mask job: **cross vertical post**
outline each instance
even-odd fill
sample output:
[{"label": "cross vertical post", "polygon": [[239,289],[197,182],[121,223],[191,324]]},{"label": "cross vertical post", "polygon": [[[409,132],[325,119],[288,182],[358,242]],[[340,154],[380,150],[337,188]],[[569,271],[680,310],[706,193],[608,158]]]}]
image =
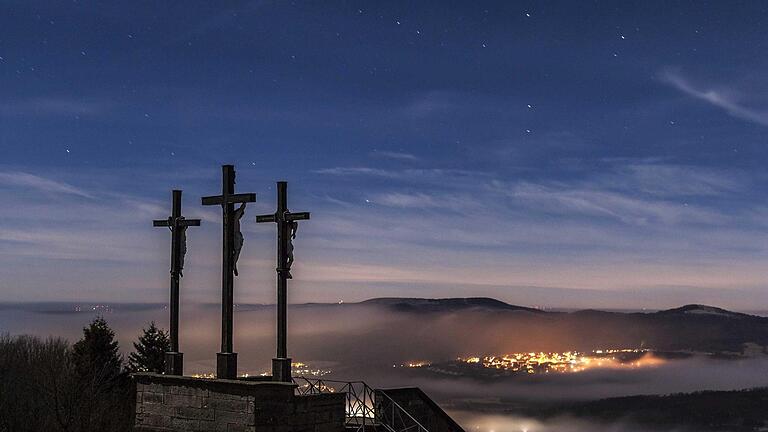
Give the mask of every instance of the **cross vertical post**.
[{"label": "cross vertical post", "polygon": [[291,382],[291,359],[287,354],[287,279],[291,279],[290,269],[293,262],[293,246],[292,241],[295,236],[298,225],[297,220],[307,220],[311,217],[309,212],[291,213],[287,207],[287,182],[280,180],[277,184],[277,209],[275,214],[257,216],[257,223],[273,222],[277,224],[277,335],[277,354],[273,361],[272,375],[274,381]]},{"label": "cross vertical post", "polygon": [[[222,278],[222,306],[221,345],[220,354],[233,353],[233,364],[224,369],[220,366],[225,360],[217,356],[217,377],[236,378],[236,355],[233,351],[233,290],[232,247],[234,240],[232,229],[232,214],[234,210],[234,204],[227,202],[226,197],[234,193],[235,173],[233,166],[223,166],[222,194],[224,198],[222,203],[223,219],[222,255],[223,259]],[[229,373],[229,369],[234,370]]]},{"label": "cross vertical post", "polygon": [[[235,194],[235,171],[233,165],[222,165],[222,194],[218,196],[202,197],[202,205],[221,205],[223,222],[222,235],[222,314],[221,337],[221,350],[217,355],[217,378],[224,379],[235,379],[237,372],[237,353],[233,351],[233,293],[234,277],[236,273],[236,263],[239,253],[236,236],[239,232],[240,219],[244,211],[245,203],[255,201],[256,197],[254,193]],[[241,203],[241,207],[235,212],[234,203]]]},{"label": "cross vertical post", "polygon": [[165,353],[165,373],[169,375],[183,375],[183,353],[179,352],[179,289],[186,251],[186,230],[188,226],[200,226],[200,219],[185,219],[181,214],[182,190],[172,190],[172,214],[167,220],[153,220],[153,227],[168,227],[171,231],[170,306],[170,352]]}]

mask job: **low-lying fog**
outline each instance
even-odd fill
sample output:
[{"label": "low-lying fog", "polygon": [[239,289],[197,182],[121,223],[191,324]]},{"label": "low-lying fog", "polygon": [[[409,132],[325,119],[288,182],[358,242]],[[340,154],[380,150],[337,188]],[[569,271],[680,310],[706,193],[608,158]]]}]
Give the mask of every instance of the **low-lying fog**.
[{"label": "low-lying fog", "polygon": [[[399,367],[404,362],[423,360],[434,362],[449,361],[461,356],[545,350],[560,351],[608,348],[637,348],[616,346],[590,346],[590,329],[580,329],[578,334],[540,330],[534,327],[508,328],[477,313],[450,313],[429,315],[393,312],[374,308],[325,305],[290,307],[289,352],[294,360],[306,363],[315,369],[331,370],[333,378],[365,381],[376,387],[419,386],[455,414],[467,429],[489,431],[566,431],[587,430],[582,423],[565,419],[561,422],[546,423],[498,414],[479,414],[479,410],[486,412],[502,412],[506,406],[524,401],[587,399],[639,394],[661,394],[709,389],[738,389],[768,385],[768,355],[733,360],[715,360],[698,356],[683,360],[670,360],[646,367],[623,369],[593,369],[580,372],[484,379],[441,375],[424,370]],[[268,370],[275,350],[275,315],[273,307],[244,307],[235,313],[235,349],[239,354],[239,373],[259,374]],[[183,305],[181,317],[181,349],[185,355],[186,374],[214,372],[215,354],[219,349],[220,311],[216,306]],[[95,316],[95,312],[45,312],[7,307],[0,309],[0,331],[14,334],[55,335],[74,341],[80,337],[82,328]],[[123,352],[129,352],[142,327],[153,320],[167,329],[167,311],[160,306],[147,309],[106,311],[102,314],[115,331]]]},{"label": "low-lying fog", "polygon": [[565,417],[544,421],[512,415],[488,414],[481,414],[473,412],[459,411],[452,411],[451,416],[469,432],[592,432],[596,431],[605,432],[651,432],[679,432],[670,430],[650,429],[622,422],[602,423],[596,423],[574,418]]}]

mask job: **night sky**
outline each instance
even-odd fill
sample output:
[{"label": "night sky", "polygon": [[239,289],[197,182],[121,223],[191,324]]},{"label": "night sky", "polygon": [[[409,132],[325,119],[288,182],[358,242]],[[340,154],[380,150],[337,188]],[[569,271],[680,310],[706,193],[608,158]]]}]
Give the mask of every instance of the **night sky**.
[{"label": "night sky", "polygon": [[183,188],[186,216],[203,218],[203,227],[190,229],[183,301],[217,301],[220,294],[220,211],[200,205],[199,196],[220,193],[220,164],[236,165],[239,192],[257,192],[258,202],[247,209],[236,301],[274,302],[274,226],[256,225],[254,215],[274,211],[276,180],[289,180],[289,208],[312,213],[312,219],[299,227],[291,302],[355,300],[384,296],[448,297],[485,295],[530,306],[658,308],[697,302],[745,310],[768,308],[768,205],[766,201],[768,150],[768,3],[731,1],[397,2],[141,2],[5,0],[0,11],[0,301],[166,301],[169,234],[150,223],[170,214],[170,189]]}]

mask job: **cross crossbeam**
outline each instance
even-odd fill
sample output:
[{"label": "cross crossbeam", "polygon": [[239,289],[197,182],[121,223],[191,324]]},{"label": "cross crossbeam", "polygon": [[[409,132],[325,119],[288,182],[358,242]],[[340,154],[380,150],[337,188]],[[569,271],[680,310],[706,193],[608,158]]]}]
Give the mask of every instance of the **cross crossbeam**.
[{"label": "cross crossbeam", "polygon": [[200,220],[198,219],[193,220],[183,219],[179,220],[172,217],[167,218],[169,219],[161,220],[153,220],[153,227],[169,227],[174,228],[179,227],[200,226]]},{"label": "cross crossbeam", "polygon": [[[305,220],[310,219],[310,212],[304,212],[290,213],[290,212],[284,214],[282,218],[285,221],[290,221]],[[272,222],[277,222],[280,218],[275,214],[268,215],[260,215],[256,217],[257,223]]]},{"label": "cross crossbeam", "polygon": [[202,198],[202,205],[222,205],[225,203],[230,204],[239,203],[256,202],[256,194],[252,193],[244,193],[242,194],[225,194],[217,196],[210,196]]}]

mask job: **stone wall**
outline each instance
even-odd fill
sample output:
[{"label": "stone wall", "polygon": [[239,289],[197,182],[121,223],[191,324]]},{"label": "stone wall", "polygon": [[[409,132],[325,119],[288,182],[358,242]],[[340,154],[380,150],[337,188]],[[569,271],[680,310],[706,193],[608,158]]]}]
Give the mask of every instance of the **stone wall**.
[{"label": "stone wall", "polygon": [[295,384],[266,381],[214,380],[141,373],[133,375],[136,385],[136,401],[135,428],[137,432],[163,431],[188,432],[338,432],[344,431],[345,398],[344,394],[331,394],[300,396],[294,395]]},{"label": "stone wall", "polygon": [[346,398],[345,394],[319,394],[296,397],[294,399],[294,408],[289,420],[290,431],[300,432],[319,432],[344,430],[345,417],[346,411]]}]

